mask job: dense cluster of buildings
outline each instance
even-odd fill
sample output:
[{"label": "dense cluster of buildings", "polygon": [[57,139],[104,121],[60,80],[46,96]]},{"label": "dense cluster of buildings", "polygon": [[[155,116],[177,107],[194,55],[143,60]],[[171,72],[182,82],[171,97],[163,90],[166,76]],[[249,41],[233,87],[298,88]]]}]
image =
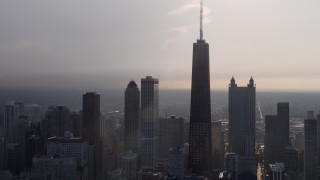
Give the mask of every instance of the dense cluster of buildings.
[{"label": "dense cluster of buildings", "polygon": [[263,179],[271,180],[294,179],[314,180],[319,179],[320,159],[318,158],[320,150],[320,114],[316,117],[311,110],[304,122],[304,133],[296,133],[294,144],[290,139],[289,125],[290,121],[289,103],[281,102],[277,103],[277,115],[265,115],[265,133],[264,144],[259,147],[256,141],[256,86],[252,77],[246,86],[238,86],[233,76],[229,85],[228,119],[227,128],[223,128],[223,123],[219,121],[212,121],[210,87],[209,44],[204,41],[201,24],[200,37],[193,46],[192,78],[190,112],[189,118],[180,118],[173,115],[165,118],[159,118],[159,80],[150,76],[141,79],[141,92],[135,81],[130,81],[124,93],[124,104],[123,119],[119,118],[118,112],[100,113],[100,94],[91,91],[82,95],[82,111],[72,111],[66,106],[50,106],[41,116],[40,106],[32,105],[25,106],[22,102],[11,102],[6,105],[3,112],[0,116],[0,179],[71,180],[171,180],[212,180],[221,179],[240,180]]}]

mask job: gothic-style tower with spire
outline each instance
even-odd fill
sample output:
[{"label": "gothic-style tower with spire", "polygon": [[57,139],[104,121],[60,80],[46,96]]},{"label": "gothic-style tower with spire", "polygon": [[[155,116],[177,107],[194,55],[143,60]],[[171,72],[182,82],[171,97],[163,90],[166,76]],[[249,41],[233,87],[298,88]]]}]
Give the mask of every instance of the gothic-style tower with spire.
[{"label": "gothic-style tower with spire", "polygon": [[191,100],[190,119],[189,147],[189,159],[188,168],[189,174],[206,176],[211,177],[212,167],[212,160],[211,127],[211,110],[210,87],[210,79],[209,56],[209,44],[204,41],[203,36],[202,19],[203,7],[203,3],[201,0],[200,11],[200,39],[198,39],[196,43],[193,44],[193,52],[192,75]]}]

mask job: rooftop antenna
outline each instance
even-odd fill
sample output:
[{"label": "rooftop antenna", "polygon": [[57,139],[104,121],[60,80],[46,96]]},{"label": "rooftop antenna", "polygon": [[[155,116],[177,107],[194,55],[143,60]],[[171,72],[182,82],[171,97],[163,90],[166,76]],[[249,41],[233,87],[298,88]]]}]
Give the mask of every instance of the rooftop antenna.
[{"label": "rooftop antenna", "polygon": [[203,0],[201,0],[200,3],[200,40],[203,40]]}]

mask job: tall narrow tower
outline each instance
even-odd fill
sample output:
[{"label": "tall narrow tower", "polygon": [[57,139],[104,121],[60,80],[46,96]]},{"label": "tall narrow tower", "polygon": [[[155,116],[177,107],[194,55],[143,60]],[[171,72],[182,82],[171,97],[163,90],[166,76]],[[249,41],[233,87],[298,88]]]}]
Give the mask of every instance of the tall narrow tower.
[{"label": "tall narrow tower", "polygon": [[212,166],[212,160],[211,127],[211,111],[210,88],[210,80],[209,57],[209,44],[205,42],[203,38],[202,19],[202,13],[203,11],[202,2],[201,0],[200,13],[200,38],[197,42],[193,44],[193,52],[192,75],[191,100],[190,119],[189,147],[189,159],[188,168],[189,174],[211,176]]},{"label": "tall narrow tower", "polygon": [[159,111],[159,80],[154,78],[151,76],[147,76],[146,78],[142,78],[141,81],[141,121],[140,119],[141,131],[140,152],[141,160],[140,158],[142,168],[147,169],[152,168],[156,166],[158,160],[159,140],[159,121],[158,117]]},{"label": "tall narrow tower", "polygon": [[89,144],[89,149],[90,149],[88,154],[89,158],[89,179],[93,179],[97,180],[101,179],[102,175],[102,147],[100,133],[100,94],[99,94],[95,92],[88,92],[84,94],[83,95],[83,137],[88,140]]},{"label": "tall narrow tower", "polygon": [[247,86],[242,87],[238,87],[233,76],[229,85],[229,102],[228,107],[229,113],[229,152],[233,152],[239,155],[239,174],[246,172],[250,172],[256,175],[256,169],[255,146],[255,125],[256,89],[252,76]]},{"label": "tall narrow tower", "polygon": [[267,115],[265,119],[266,128],[265,135],[265,167],[269,168],[269,164],[273,164],[277,162],[282,162],[285,152],[285,150],[289,143],[289,103],[283,102],[281,102],[277,104],[277,115]]},{"label": "tall narrow tower", "polygon": [[317,151],[317,121],[314,116],[314,112],[309,110],[307,118],[304,122],[305,140],[305,150],[304,157],[305,161],[304,166],[304,171],[305,179],[308,180],[314,180],[318,179],[317,174],[317,164],[318,160]]},{"label": "tall narrow tower", "polygon": [[127,87],[125,93],[125,109],[124,130],[124,146],[126,151],[130,151],[130,150],[136,153],[137,153],[138,149],[139,127],[140,105],[140,92],[138,88],[136,83],[134,81],[130,81],[130,82]]}]

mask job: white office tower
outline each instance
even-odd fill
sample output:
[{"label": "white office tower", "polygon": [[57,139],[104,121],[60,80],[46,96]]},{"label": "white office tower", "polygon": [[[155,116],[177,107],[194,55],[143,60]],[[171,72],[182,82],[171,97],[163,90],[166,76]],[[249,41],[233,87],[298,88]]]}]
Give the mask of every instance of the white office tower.
[{"label": "white office tower", "polygon": [[159,113],[159,80],[154,78],[151,75],[141,79],[141,118],[140,123],[141,121],[140,136],[141,140],[140,141],[140,147],[141,167],[147,169],[153,168],[157,164],[159,151],[159,121],[158,117]]}]

